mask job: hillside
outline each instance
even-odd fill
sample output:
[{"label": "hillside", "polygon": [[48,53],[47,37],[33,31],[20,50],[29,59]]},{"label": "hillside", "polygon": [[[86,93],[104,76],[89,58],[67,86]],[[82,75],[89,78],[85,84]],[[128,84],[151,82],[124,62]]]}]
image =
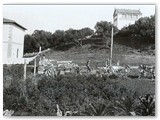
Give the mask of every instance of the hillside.
[{"label": "hillside", "polygon": [[[86,61],[90,59],[93,67],[103,66],[105,65],[105,61],[109,58],[110,54],[110,49],[102,46],[98,46],[96,47],[91,44],[84,44],[82,48],[80,47],[76,47],[74,46],[65,50],[58,50],[52,49],[48,52],[46,53],[46,57],[49,59],[64,60],[70,60],[80,65],[85,65]],[[149,64],[155,64],[155,57],[152,53],[152,55],[149,55],[149,53],[145,51],[143,51],[139,49],[134,49],[130,47],[127,47],[123,45],[117,44],[115,43],[113,47],[113,64],[115,64],[119,61],[121,65],[128,64],[133,65],[144,64],[142,63]],[[61,48],[65,48],[67,46],[64,46]],[[154,52],[153,50],[152,52]]]}]

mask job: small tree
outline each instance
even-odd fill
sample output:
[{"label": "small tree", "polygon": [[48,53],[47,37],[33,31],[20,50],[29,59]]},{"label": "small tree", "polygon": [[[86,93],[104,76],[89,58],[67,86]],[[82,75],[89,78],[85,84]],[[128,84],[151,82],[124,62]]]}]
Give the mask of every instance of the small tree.
[{"label": "small tree", "polygon": [[97,22],[95,26],[96,32],[97,34],[105,36],[109,36],[110,38],[111,34],[112,26],[114,29],[114,33],[117,33],[118,32],[118,28],[114,26],[113,25],[111,22],[103,21],[99,21],[101,22]]},{"label": "small tree", "polygon": [[103,21],[99,21],[101,22],[97,22],[95,26],[96,32],[98,35],[101,35],[103,40],[109,45],[110,43],[110,41],[106,41],[106,40],[108,40],[106,39],[111,37],[112,26],[113,27],[114,33],[115,35],[118,31],[118,28],[114,26],[113,25],[111,22]]}]

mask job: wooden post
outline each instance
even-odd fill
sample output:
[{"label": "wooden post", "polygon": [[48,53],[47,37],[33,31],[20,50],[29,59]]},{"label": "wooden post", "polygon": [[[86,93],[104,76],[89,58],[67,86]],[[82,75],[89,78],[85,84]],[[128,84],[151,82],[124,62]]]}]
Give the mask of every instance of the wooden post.
[{"label": "wooden post", "polygon": [[36,74],[36,57],[34,60],[34,77]]},{"label": "wooden post", "polygon": [[110,61],[110,67],[112,64],[112,58],[113,46],[113,28],[112,26],[111,38],[111,48]]},{"label": "wooden post", "polygon": [[39,52],[41,53],[41,45],[39,48]]},{"label": "wooden post", "polygon": [[41,62],[41,47],[40,45],[39,50],[40,60]]},{"label": "wooden post", "polygon": [[26,81],[26,74],[27,66],[26,59],[24,59],[24,81]]}]

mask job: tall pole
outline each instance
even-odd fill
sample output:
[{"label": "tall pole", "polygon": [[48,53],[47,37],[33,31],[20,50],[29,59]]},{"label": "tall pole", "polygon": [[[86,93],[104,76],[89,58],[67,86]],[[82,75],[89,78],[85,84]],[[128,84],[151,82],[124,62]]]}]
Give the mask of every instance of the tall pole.
[{"label": "tall pole", "polygon": [[112,25],[111,38],[111,48],[110,61],[110,66],[112,66],[112,61],[113,49],[113,27]]}]

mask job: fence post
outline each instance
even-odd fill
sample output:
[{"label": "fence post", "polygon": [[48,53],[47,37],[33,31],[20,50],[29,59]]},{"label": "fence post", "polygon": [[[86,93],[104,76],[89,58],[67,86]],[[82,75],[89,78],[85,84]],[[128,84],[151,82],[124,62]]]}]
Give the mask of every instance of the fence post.
[{"label": "fence post", "polygon": [[41,62],[41,45],[39,48],[39,52],[40,60]]},{"label": "fence post", "polygon": [[36,74],[36,59],[35,57],[34,64],[34,77]]}]

